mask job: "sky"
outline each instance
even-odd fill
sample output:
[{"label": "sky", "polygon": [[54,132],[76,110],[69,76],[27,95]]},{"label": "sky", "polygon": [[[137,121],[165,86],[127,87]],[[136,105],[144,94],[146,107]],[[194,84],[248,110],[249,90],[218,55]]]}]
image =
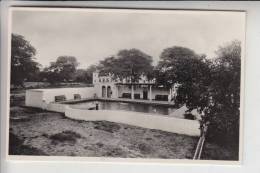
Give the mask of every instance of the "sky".
[{"label": "sky", "polygon": [[23,8],[12,10],[12,33],[23,35],[37,50],[36,60],[44,66],[48,66],[50,62],[54,61],[60,56],[75,56],[80,64],[80,68],[87,68],[89,65],[96,64],[101,60],[112,55],[116,55],[119,50],[126,49],[136,48],[153,57],[154,65],[158,62],[161,52],[166,48],[177,46],[183,46],[192,49],[199,54],[206,54],[208,58],[215,58],[215,52],[219,46],[222,46],[233,40],[237,40],[244,41],[245,32],[244,30],[245,26],[244,13],[239,12],[195,11],[165,11],[139,10],[121,10],[83,9],[79,10],[71,9],[35,9],[31,10]]}]

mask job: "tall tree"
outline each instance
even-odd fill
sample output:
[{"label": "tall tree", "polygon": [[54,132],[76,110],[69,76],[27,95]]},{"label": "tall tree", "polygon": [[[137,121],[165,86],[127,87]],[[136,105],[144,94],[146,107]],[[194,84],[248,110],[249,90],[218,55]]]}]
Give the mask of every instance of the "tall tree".
[{"label": "tall tree", "polygon": [[27,79],[35,75],[39,70],[39,68],[40,64],[35,61],[36,49],[31,45],[29,41],[28,41],[21,35],[16,34],[12,34],[11,49],[11,84],[18,86],[23,86],[23,82]]},{"label": "tall tree", "polygon": [[205,55],[199,55],[189,48],[175,46],[166,49],[161,53],[160,60],[156,69],[156,79],[158,83],[170,87],[174,84],[177,83],[181,84],[180,89],[179,87],[178,93],[177,102],[182,103],[186,103],[187,106],[191,108],[197,107],[201,104],[205,104],[205,95],[210,84],[210,67],[209,69],[210,62],[206,59]]},{"label": "tall tree", "polygon": [[240,110],[240,96],[241,62],[241,43],[238,41],[232,41],[226,45],[221,47],[216,51],[217,57],[214,61],[214,65],[212,69],[212,76],[211,91],[210,95],[211,95],[214,102],[214,106],[209,111],[208,118],[210,122],[209,131],[209,137],[219,142],[233,144],[237,145],[239,142],[239,132]]},{"label": "tall tree", "polygon": [[52,83],[60,82],[69,81],[73,80],[74,74],[75,76],[76,69],[79,64],[76,58],[72,56],[59,56],[55,62],[51,62],[49,67],[45,68],[44,71],[46,75],[45,75],[48,81]]},{"label": "tall tree", "polygon": [[77,69],[75,73],[75,81],[79,82],[90,83],[88,84],[92,83],[93,75],[93,71],[94,73],[97,69],[97,66],[96,65],[92,65],[90,66],[86,69]]},{"label": "tall tree", "polygon": [[102,61],[100,61],[99,68],[101,71],[101,73],[106,73],[104,74],[111,73],[116,78],[121,78],[121,79],[130,77],[131,81],[133,82],[137,81],[140,77],[142,75],[146,75],[152,73],[153,68],[152,63],[152,57],[148,55],[137,49],[131,49],[127,50],[122,50],[118,52],[117,56],[115,56],[109,57]]},{"label": "tall tree", "polygon": [[212,86],[214,86],[216,92],[215,96],[215,100],[220,103],[234,107],[238,108],[240,105],[240,89],[241,67],[241,44],[240,42],[235,40],[230,43],[226,45],[221,47],[216,51],[217,57],[214,62],[213,75],[212,74],[213,78]]}]

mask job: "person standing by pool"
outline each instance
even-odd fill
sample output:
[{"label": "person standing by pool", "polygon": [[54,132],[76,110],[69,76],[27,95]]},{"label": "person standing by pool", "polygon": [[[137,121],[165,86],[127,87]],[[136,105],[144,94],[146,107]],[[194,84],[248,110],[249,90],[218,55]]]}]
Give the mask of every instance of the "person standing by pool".
[{"label": "person standing by pool", "polygon": [[96,101],[95,105],[96,103],[96,110],[100,109],[99,108],[99,105]]}]

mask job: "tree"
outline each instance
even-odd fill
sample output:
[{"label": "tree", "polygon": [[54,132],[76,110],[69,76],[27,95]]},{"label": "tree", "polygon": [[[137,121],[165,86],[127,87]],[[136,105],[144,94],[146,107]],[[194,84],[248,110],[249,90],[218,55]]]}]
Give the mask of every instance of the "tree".
[{"label": "tree", "polygon": [[214,65],[212,71],[211,95],[214,102],[214,107],[210,111],[209,118],[210,123],[209,130],[209,138],[214,139],[217,141],[236,145],[239,144],[239,131],[240,109],[240,89],[241,67],[241,43],[238,41],[234,41],[220,48],[216,51],[217,57],[214,61]]},{"label": "tree", "polygon": [[240,106],[240,94],[241,62],[241,43],[238,41],[233,41],[225,46],[220,48],[216,51],[217,57],[214,62],[213,71],[213,72],[212,76],[214,80],[213,80],[212,84],[217,92],[215,95],[215,99],[216,101],[226,105],[230,105],[236,109]]},{"label": "tree", "polygon": [[109,74],[107,73],[113,74],[114,78],[119,78],[121,79],[126,78],[130,78],[132,82],[133,82],[137,81],[140,77],[142,75],[146,75],[151,74],[153,69],[152,62],[152,57],[148,55],[137,49],[130,49],[128,50],[122,50],[118,52],[117,56],[115,56],[109,57],[102,61],[101,60],[98,69],[100,70],[101,74]]},{"label": "tree", "polygon": [[217,56],[214,60],[210,61],[203,56],[198,55],[193,51],[187,48],[179,47],[166,48],[161,55],[161,59],[156,69],[156,77],[158,82],[167,85],[171,85],[175,82],[182,84],[178,91],[178,101],[186,104],[188,108],[192,109],[196,108],[202,114],[201,125],[202,130],[209,124],[207,133],[208,139],[221,144],[237,145],[239,140],[239,126],[240,104],[240,88],[241,54],[241,49],[240,42],[234,41],[220,48],[216,52]]},{"label": "tree", "polygon": [[79,82],[84,82],[88,83],[89,82],[85,82],[90,80],[88,79],[89,77],[85,69],[77,69],[74,76],[74,81]]},{"label": "tree", "polygon": [[25,40],[26,39],[22,36],[17,34],[12,34],[11,49],[11,84],[15,85],[16,86],[23,86],[23,82],[27,79],[34,76],[39,70],[39,68],[40,64],[35,61],[36,49],[31,45],[29,41]]},{"label": "tree", "polygon": [[72,56],[59,56],[56,61],[50,63],[50,66],[44,69],[45,76],[50,83],[62,82],[67,81],[72,81],[76,71],[76,69],[79,64],[76,58]]},{"label": "tree", "polygon": [[94,73],[97,69],[97,66],[96,65],[92,65],[90,66],[86,69],[77,69],[77,71],[75,73],[75,81],[80,82],[88,83],[92,83],[93,75],[93,71]]},{"label": "tree", "polygon": [[174,84],[177,83],[181,84],[178,90],[178,94],[176,102],[180,104],[184,104],[191,109],[196,108],[205,104],[205,99],[208,87],[210,84],[210,62],[207,60],[205,55],[199,55],[189,48],[175,46],[163,50],[160,57],[160,60],[156,68],[156,79],[157,83],[166,86],[170,87]]}]

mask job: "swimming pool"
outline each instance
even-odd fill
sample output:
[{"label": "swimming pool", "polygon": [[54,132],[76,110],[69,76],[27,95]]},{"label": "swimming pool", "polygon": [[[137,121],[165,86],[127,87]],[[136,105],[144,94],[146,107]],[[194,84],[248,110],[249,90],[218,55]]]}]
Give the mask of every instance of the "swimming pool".
[{"label": "swimming pool", "polygon": [[[159,115],[171,116],[171,114],[177,109],[169,106],[154,105],[137,103],[118,102],[104,101],[88,101],[86,102],[79,103],[73,104],[71,106],[72,108],[81,109],[87,109],[94,108],[97,103],[98,105],[98,109],[101,110],[121,110],[126,111],[139,112],[152,114]],[[178,117],[181,118],[183,117]]]}]

